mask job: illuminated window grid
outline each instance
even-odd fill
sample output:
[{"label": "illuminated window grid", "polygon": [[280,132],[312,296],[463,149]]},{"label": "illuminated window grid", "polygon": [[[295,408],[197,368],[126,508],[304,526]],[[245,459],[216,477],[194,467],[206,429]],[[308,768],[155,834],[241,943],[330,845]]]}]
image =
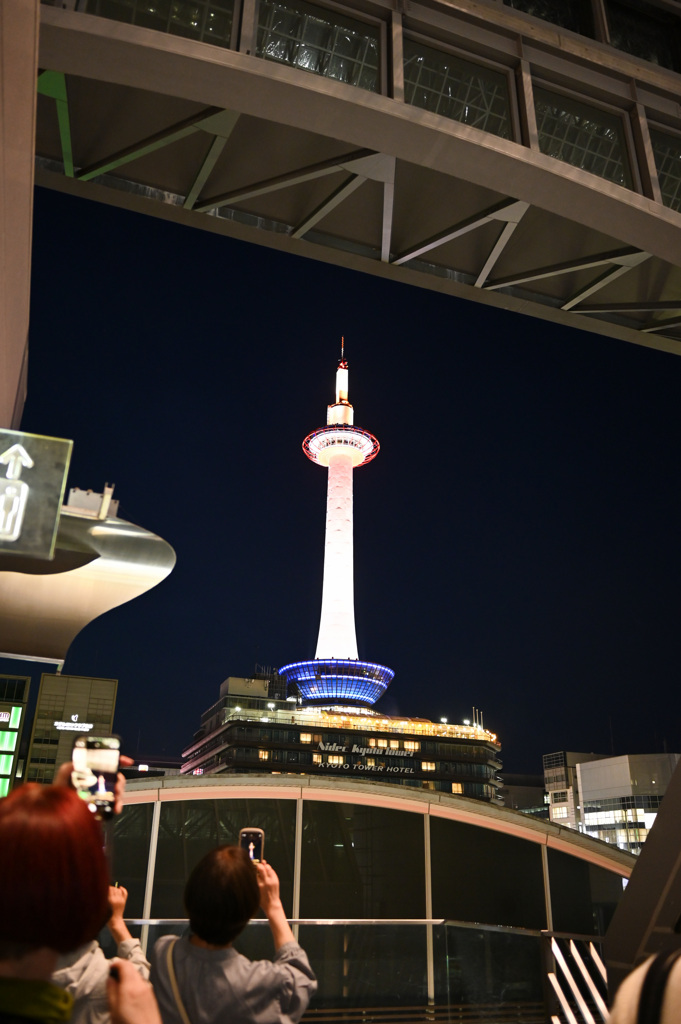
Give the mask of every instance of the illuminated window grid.
[{"label": "illuminated window grid", "polygon": [[534,95],[539,144],[542,153],[629,188],[633,187],[626,151],[623,123],[620,116],[535,86]]},{"label": "illuminated window grid", "polygon": [[458,782],[453,782],[451,785],[453,794],[463,794],[463,784]]},{"label": "illuminated window grid", "polygon": [[662,197],[663,204],[677,211],[681,211],[681,137],[668,135],[651,128],[650,134]]},{"label": "illuminated window grid", "polygon": [[301,733],[300,736],[300,742],[303,743],[311,743],[312,739],[312,735],[309,733]]},{"label": "illuminated window grid", "polygon": [[435,762],[429,761],[421,761],[421,767],[423,771],[436,771],[436,766]]},{"label": "illuminated window grid", "polygon": [[503,138],[512,138],[507,78],[503,73],[477,65],[405,38],[404,43],[404,85],[406,102]]},{"label": "illuminated window grid", "polygon": [[233,17],[233,4],[226,0],[87,0],[85,11],[107,18],[226,47],[230,45]]},{"label": "illuminated window grid", "polygon": [[256,55],[375,92],[379,91],[379,28],[334,13],[300,0],[289,2],[274,2],[270,0],[260,0]]},{"label": "illuminated window grid", "polygon": [[0,752],[13,752],[16,748],[18,734],[16,731],[4,730],[0,732]]},{"label": "illuminated window grid", "polygon": [[259,749],[259,759],[262,760],[268,760],[270,755],[269,751],[265,749]]},{"label": "illuminated window grid", "polygon": [[12,772],[13,758],[12,754],[0,754],[0,776],[10,776]]},{"label": "illuminated window grid", "polygon": [[312,758],[313,763],[316,764],[321,764],[323,760],[322,755],[319,753],[313,753]]},{"label": "illuminated window grid", "polygon": [[376,763],[375,758],[371,757],[367,757],[366,760],[366,765],[369,767],[374,767]]},{"label": "illuminated window grid", "polygon": [[328,763],[335,765],[340,765],[344,763],[344,758],[340,755],[332,755],[334,754],[328,756]]}]

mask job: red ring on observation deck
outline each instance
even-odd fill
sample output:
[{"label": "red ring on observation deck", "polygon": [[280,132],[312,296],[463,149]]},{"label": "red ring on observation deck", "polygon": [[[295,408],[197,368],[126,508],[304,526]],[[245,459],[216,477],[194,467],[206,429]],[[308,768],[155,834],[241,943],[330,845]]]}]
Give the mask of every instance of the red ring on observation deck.
[{"label": "red ring on observation deck", "polygon": [[369,432],[352,425],[342,424],[334,424],[319,429],[313,432],[305,438],[302,445],[304,453],[314,462],[320,464],[320,454],[330,447],[349,447],[362,454],[362,459],[358,466],[366,463],[375,458],[381,448],[377,439]]}]

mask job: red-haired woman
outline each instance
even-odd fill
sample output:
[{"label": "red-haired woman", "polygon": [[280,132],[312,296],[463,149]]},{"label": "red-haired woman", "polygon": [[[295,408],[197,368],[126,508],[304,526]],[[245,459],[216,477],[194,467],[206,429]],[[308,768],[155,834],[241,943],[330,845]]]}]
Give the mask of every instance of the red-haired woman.
[{"label": "red-haired woman", "polygon": [[[59,953],[66,953],[95,938],[109,916],[108,893],[108,870],[103,851],[101,827],[82,800],[70,788],[27,783],[0,801],[0,878],[2,886],[0,917],[0,1024],[57,1024],[70,1020],[72,996],[49,982]],[[121,1024],[158,1020],[150,987],[139,978],[140,985],[147,985],[153,1009],[147,1015],[127,1017],[125,1013],[117,1014]],[[111,1005],[124,1011],[128,1004],[125,999],[116,999]],[[145,991],[131,978],[140,1002]],[[131,975],[124,969],[119,980],[124,986]]]}]

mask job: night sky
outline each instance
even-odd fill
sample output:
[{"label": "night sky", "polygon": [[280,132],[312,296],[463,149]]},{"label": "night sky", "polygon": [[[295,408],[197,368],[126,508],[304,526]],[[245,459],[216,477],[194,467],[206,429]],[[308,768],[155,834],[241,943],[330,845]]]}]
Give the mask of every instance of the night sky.
[{"label": "night sky", "polygon": [[324,423],[344,334],[356,423],[379,437],[379,458],[355,473],[355,603],[360,657],[393,667],[396,678],[378,707],[387,713],[459,721],[476,706],[501,740],[506,771],[541,773],[541,754],[562,749],[621,754],[681,749],[679,590],[681,573],[680,407],[681,358],[364,275],[38,188],[35,205],[29,393],[21,429],[75,440],[69,485],[98,490],[115,482],[120,516],[163,536],[177,550],[177,569],[156,589],[86,626],[71,647],[64,672],[120,679],[115,727],[131,755],[180,755],[225,677],[314,656],[321,600],[326,473],[305,459],[300,446],[305,434]]}]

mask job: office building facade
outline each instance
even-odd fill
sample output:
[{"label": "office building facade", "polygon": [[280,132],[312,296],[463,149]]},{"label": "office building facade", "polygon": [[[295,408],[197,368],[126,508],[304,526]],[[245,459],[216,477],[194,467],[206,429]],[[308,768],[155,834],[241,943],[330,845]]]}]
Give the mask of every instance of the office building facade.
[{"label": "office building facade", "polygon": [[549,816],[550,820],[567,827],[579,830],[582,822],[581,803],[577,770],[578,764],[604,758],[608,755],[567,751],[560,751],[543,755],[544,782],[549,801]]},{"label": "office building facade", "polygon": [[30,684],[30,677],[22,677],[7,675],[0,675],[0,797],[6,796],[13,787],[18,773],[20,778],[20,748],[27,707]]},{"label": "office building facade", "polygon": [[118,680],[44,673],[41,680],[25,773],[27,781],[51,783],[58,765],[70,760],[75,738],[84,735],[112,735]]},{"label": "office building facade", "polygon": [[652,754],[626,755],[578,764],[577,772],[582,804],[582,821],[580,830],[591,837],[605,841],[633,854],[639,854],[653,824],[667,788],[680,757],[679,753],[656,753]]}]

